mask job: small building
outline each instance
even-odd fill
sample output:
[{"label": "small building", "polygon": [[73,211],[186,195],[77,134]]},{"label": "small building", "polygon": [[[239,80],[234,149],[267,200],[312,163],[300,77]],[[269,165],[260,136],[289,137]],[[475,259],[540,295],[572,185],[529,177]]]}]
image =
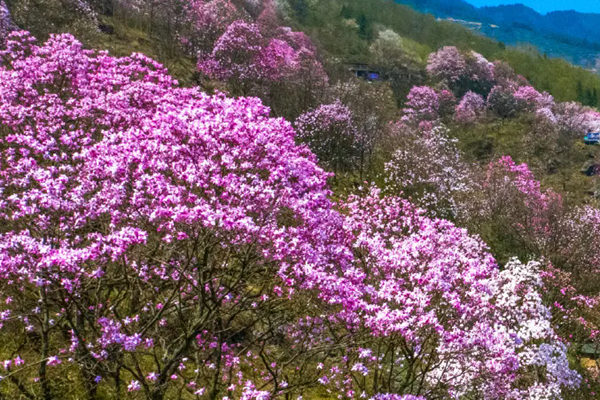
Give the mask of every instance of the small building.
[{"label": "small building", "polygon": [[352,63],[354,64],[348,64],[348,69],[358,78],[364,79],[368,81],[378,81],[382,80],[382,76],[381,71],[368,65],[369,64]]}]

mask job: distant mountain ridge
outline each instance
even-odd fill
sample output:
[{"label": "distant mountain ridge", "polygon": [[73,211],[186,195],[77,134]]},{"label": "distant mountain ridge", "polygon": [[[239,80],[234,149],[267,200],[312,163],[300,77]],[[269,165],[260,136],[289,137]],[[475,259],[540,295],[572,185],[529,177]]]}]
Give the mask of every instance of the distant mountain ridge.
[{"label": "distant mountain ridge", "polygon": [[[396,0],[396,2],[409,5],[420,11],[429,13],[441,18],[453,18],[490,24],[498,25],[502,31],[497,33],[481,32],[500,40],[513,44],[521,38],[524,41],[531,42],[543,51],[550,53],[556,53],[556,47],[561,45],[548,43],[548,35],[551,35],[552,41],[559,42],[585,49],[588,54],[590,49],[594,53],[600,53],[600,14],[571,11],[555,11],[544,15],[523,4],[517,4],[478,8],[462,0]],[[529,34],[523,35],[518,32],[510,32],[515,29],[526,30],[537,33],[546,38],[537,38]],[[572,61],[581,65],[585,63],[581,60],[577,60],[577,55],[573,53]],[[577,51],[562,49],[560,51],[570,53]]]}]

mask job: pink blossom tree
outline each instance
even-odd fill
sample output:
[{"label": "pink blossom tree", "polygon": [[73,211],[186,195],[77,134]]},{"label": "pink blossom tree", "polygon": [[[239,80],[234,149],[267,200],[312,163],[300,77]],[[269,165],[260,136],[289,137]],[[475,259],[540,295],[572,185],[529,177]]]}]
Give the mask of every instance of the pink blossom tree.
[{"label": "pink blossom tree", "polygon": [[462,154],[457,147],[457,140],[450,138],[448,129],[440,126],[424,132],[401,123],[393,126],[391,134],[401,144],[385,167],[387,189],[397,195],[401,193],[411,199],[412,202],[426,209],[433,215],[451,217],[461,213],[463,200],[469,193],[477,187],[477,180],[473,178],[470,165],[464,160]]},{"label": "pink blossom tree", "polygon": [[226,31],[217,41],[211,55],[199,60],[198,68],[203,73],[213,78],[229,82],[235,93],[245,93],[249,91],[251,84],[259,80],[261,73],[256,66],[264,46],[264,39],[257,25],[252,24],[239,20],[228,26]]},{"label": "pink blossom tree", "polygon": [[359,159],[359,180],[364,182],[364,178],[370,178],[379,174],[379,161],[388,157],[394,149],[395,138],[389,136],[389,121],[394,118],[397,112],[397,107],[393,91],[386,82],[367,82],[357,79],[346,81],[341,81],[331,86],[327,96],[338,99],[351,110],[360,141],[358,145],[360,154]]},{"label": "pink blossom tree", "polygon": [[487,60],[480,54],[473,52],[464,54],[455,47],[447,46],[430,55],[428,60],[427,71],[431,78],[450,88],[457,96],[461,97],[468,91],[473,91],[486,96],[495,83],[494,69],[494,65]]},{"label": "pink blossom tree", "polygon": [[307,36],[301,33],[293,32],[288,28],[277,28],[275,37],[264,36],[261,26],[243,21],[236,21],[229,26],[226,31],[217,41],[212,52],[199,59],[198,68],[202,73],[212,78],[226,82],[234,95],[252,94],[261,97],[277,114],[295,118],[308,107],[315,105],[315,100],[327,85],[328,79],[321,63],[317,59],[315,47]]},{"label": "pink blossom tree", "polygon": [[516,164],[509,155],[489,164],[487,171],[480,184],[480,189],[465,206],[466,210],[461,216],[461,223],[471,227],[478,227],[485,241],[492,244],[497,258],[499,262],[507,262],[514,256],[525,257],[550,257],[550,253],[545,250],[552,231],[564,212],[564,205],[560,195],[550,190],[543,190],[527,164]]},{"label": "pink blossom tree", "polygon": [[182,44],[187,51],[195,55],[202,55],[211,52],[214,45],[217,40],[225,31],[232,22],[241,17],[241,13],[237,9],[230,0],[192,0],[184,4],[183,21],[179,34],[181,38]]},{"label": "pink blossom tree", "polygon": [[287,59],[280,59],[279,63],[280,67],[278,71],[271,67],[272,72],[261,89],[259,95],[272,109],[276,115],[284,117],[289,120],[294,120],[305,111],[327,101],[325,96],[329,85],[329,78],[321,61],[316,47],[309,36],[302,32],[295,32],[291,28],[279,26],[273,39],[290,46],[293,51]]},{"label": "pink blossom tree", "polygon": [[339,101],[330,104],[321,106],[300,116],[296,121],[296,125],[299,140],[308,145],[322,163],[335,173],[348,172],[353,172],[358,165],[360,150],[360,139],[358,130],[354,122],[351,110]]},{"label": "pink blossom tree", "polygon": [[[515,385],[507,398],[517,399],[528,398],[537,398],[544,399],[561,398],[564,391],[580,388],[581,376],[571,369],[567,353],[568,347],[557,332],[549,309],[544,301],[543,294],[548,288],[542,278],[543,267],[538,261],[524,264],[513,258],[497,276],[498,288],[496,300],[500,315],[499,320],[510,327],[509,334],[515,338],[519,363],[519,374],[530,383],[525,385]],[[552,282],[550,288],[556,283]]]},{"label": "pink blossom tree", "polygon": [[433,122],[439,120],[439,115],[440,101],[438,93],[433,89],[427,86],[418,86],[412,88],[407,98],[408,100],[405,105],[403,120],[409,123],[417,124],[424,121]]},{"label": "pink blossom tree", "polygon": [[447,46],[430,55],[428,60],[427,71],[432,78],[443,82],[452,87],[460,82],[461,80],[467,72],[467,66],[466,59],[456,47],[451,46]]},{"label": "pink blossom tree", "polygon": [[364,297],[357,316],[352,315],[351,329],[358,339],[356,343],[349,342],[345,368],[323,371],[322,381],[344,389],[348,393],[364,392],[409,394],[445,398],[459,397],[477,393],[484,399],[506,398],[519,399],[532,393],[550,399],[560,395],[562,389],[573,389],[579,385],[580,376],[569,367],[565,346],[555,333],[540,294],[543,286],[538,273],[539,263],[524,265],[514,260],[501,273],[483,243],[447,221],[428,219],[423,212],[406,201],[395,197],[383,197],[375,190],[363,198],[352,197],[345,203],[346,227],[356,236],[354,247],[359,256]]},{"label": "pink blossom tree", "polygon": [[476,121],[485,112],[486,104],[484,98],[480,95],[473,92],[467,92],[463,97],[460,102],[456,107],[455,116],[455,120],[460,123],[466,124],[470,124]]},{"label": "pink blossom tree", "polygon": [[496,82],[494,70],[495,69],[494,64],[490,62],[480,54],[475,52],[466,55],[467,69],[467,73],[465,79],[465,83],[466,89],[480,94],[485,95],[489,92]]},{"label": "pink blossom tree", "polygon": [[553,109],[559,131],[563,135],[570,138],[579,138],[589,130],[593,130],[596,129],[600,120],[600,115],[596,112],[589,108],[585,107],[578,103],[574,102],[558,103]]},{"label": "pink blossom tree", "polygon": [[[15,356],[2,364],[10,394],[28,396],[38,391],[48,400],[69,371],[75,371],[89,398],[101,390],[118,399],[127,390],[153,400],[181,393],[214,397],[228,394],[241,398],[261,398],[313,384],[313,374],[287,368],[292,362],[299,367],[324,347],[309,349],[301,342],[281,338],[287,325],[294,325],[304,306],[280,308],[295,301],[293,294],[320,284],[325,295],[324,273],[334,256],[338,267],[346,266],[349,253],[338,238],[340,217],[332,210],[324,174],[307,148],[295,146],[292,126],[280,119],[268,119],[268,110],[255,99],[228,99],[221,95],[212,98],[193,89],[179,89],[160,65],[140,55],[119,59],[85,50],[70,35],[54,36],[42,47],[24,33],[11,35],[0,71],[0,144],[0,164],[0,218],[5,228],[0,235],[0,329],[7,338],[14,334],[35,336],[35,345],[25,350],[18,339],[2,345]],[[326,231],[318,227],[330,218],[333,223]],[[277,342],[284,358],[269,349]]]},{"label": "pink blossom tree", "polygon": [[531,112],[537,110],[538,107],[542,107],[546,106],[544,96],[540,93],[534,88],[530,86],[519,87],[514,96],[518,103],[519,103],[518,108],[522,110]]}]

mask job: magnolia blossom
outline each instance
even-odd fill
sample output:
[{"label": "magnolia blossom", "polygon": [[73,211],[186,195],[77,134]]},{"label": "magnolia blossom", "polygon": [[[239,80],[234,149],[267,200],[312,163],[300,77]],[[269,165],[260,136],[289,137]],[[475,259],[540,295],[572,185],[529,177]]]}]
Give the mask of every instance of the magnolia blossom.
[{"label": "magnolia blossom", "polygon": [[132,380],[128,386],[127,387],[128,392],[130,392],[139,391],[141,388],[140,382],[139,382],[136,380]]},{"label": "magnolia blossom", "polygon": [[388,189],[396,193],[403,193],[419,205],[438,215],[456,214],[461,212],[462,204],[460,198],[474,189],[477,184],[470,173],[471,167],[464,159],[457,146],[456,139],[449,138],[449,130],[441,125],[423,133],[403,124],[397,124],[392,129],[392,135],[399,139],[401,144],[399,148],[385,167],[387,175],[386,182]]},{"label": "magnolia blossom", "polygon": [[209,77],[229,82],[233,89],[245,93],[252,89],[268,83],[286,83],[291,84],[295,81],[303,78],[309,69],[313,74],[312,78],[321,83],[327,79],[321,64],[316,60],[314,47],[308,38],[302,34],[295,33],[288,29],[276,29],[273,36],[264,36],[262,27],[257,24],[251,24],[241,20],[232,23],[215,43],[212,53],[201,56],[198,63],[198,69]]},{"label": "magnolia blossom", "polygon": [[537,90],[530,86],[521,86],[514,94],[515,98],[519,104],[519,108],[522,110],[531,112],[543,108],[549,108],[554,105],[554,101],[553,97],[546,92],[542,93],[538,92]]},{"label": "magnolia blossom", "polygon": [[496,82],[494,68],[494,64],[491,63],[480,54],[475,52],[464,54],[459,51],[456,47],[447,46],[434,53],[429,56],[427,67],[427,71],[433,79],[452,89],[457,96],[461,96],[469,90],[485,95],[489,92],[492,87]]},{"label": "magnolia blossom", "polygon": [[180,32],[180,37],[183,45],[191,54],[200,54],[209,53],[220,35],[227,29],[228,25],[241,16],[240,13],[230,0],[191,0],[184,3],[184,20],[182,32]]},{"label": "magnolia blossom", "polygon": [[321,106],[300,116],[296,122],[298,137],[302,142],[306,143],[322,162],[335,172],[352,171],[358,160],[360,139],[358,130],[354,124],[352,111],[338,100],[331,104]]},{"label": "magnolia blossom", "polygon": [[[573,389],[578,387],[581,381],[581,376],[576,372],[570,369],[566,346],[556,334],[552,324],[552,316],[549,309],[544,305],[541,294],[543,286],[541,275],[541,264],[537,262],[523,264],[516,260],[511,260],[497,277],[500,285],[497,300],[502,309],[502,320],[512,326],[511,332],[514,336],[517,344],[520,368],[525,376],[529,375],[535,382],[526,388],[515,388],[507,398],[515,399],[545,399],[549,400],[561,398],[562,389]],[[539,374],[542,370],[545,375],[544,381],[538,381]]]},{"label": "magnolia blossom", "polygon": [[598,130],[600,127],[600,114],[592,109],[585,107],[578,103],[574,102],[558,103],[553,109],[556,120],[558,129],[566,135],[577,137],[580,137],[589,130]]},{"label": "magnolia blossom", "polygon": [[542,107],[537,110],[535,114],[537,119],[542,123],[548,124],[552,126],[556,125],[558,121],[554,113],[551,108],[547,107]]},{"label": "magnolia blossom", "polygon": [[226,31],[217,41],[210,57],[204,60],[201,59],[198,65],[199,70],[207,75],[217,79],[242,81],[258,79],[260,72],[256,68],[254,64],[259,56],[263,45],[263,38],[259,30],[257,25],[249,24],[245,21],[239,20],[228,26]]},{"label": "magnolia blossom", "polygon": [[471,80],[482,82],[493,82],[495,79],[494,68],[495,70],[494,64],[490,62],[484,57],[480,54],[474,51],[470,53],[471,59],[469,63],[470,71],[469,70]]},{"label": "magnolia blossom", "polygon": [[484,98],[480,95],[473,92],[469,91],[463,97],[460,102],[456,107],[455,116],[455,121],[462,123],[467,124],[475,122],[483,113],[485,109],[486,104]]},{"label": "magnolia blossom", "polygon": [[418,87],[413,87],[409,94],[403,111],[404,115],[403,120],[408,122],[417,123],[424,121],[435,121],[439,119],[440,100],[436,91],[430,87],[424,86],[420,86]]},{"label": "magnolia blossom", "polygon": [[456,47],[451,46],[447,46],[434,53],[430,54],[427,66],[427,72],[434,78],[448,82],[450,84],[458,82],[467,73],[467,64],[465,58]]},{"label": "magnolia blossom", "polygon": [[[447,221],[427,218],[422,210],[399,198],[382,197],[376,189],[362,198],[353,196],[345,203],[346,227],[355,235],[354,248],[362,256],[359,265],[363,272],[363,301],[358,303],[358,309],[347,308],[344,316],[352,319],[354,327],[360,319],[365,328],[354,345],[350,346],[351,358],[361,360],[348,366],[357,384],[356,391],[363,391],[360,376],[368,376],[369,388],[387,384],[384,377],[395,375],[399,386],[416,364],[427,367],[420,393],[435,393],[443,398],[467,396],[474,391],[486,398],[512,398],[541,389],[550,394],[577,387],[581,377],[570,369],[566,356],[566,349],[553,331],[550,314],[541,301],[541,283],[536,264],[521,265],[516,260],[501,273],[483,243]],[[344,375],[341,370],[342,376],[330,375],[327,381],[342,385]],[[382,353],[376,355],[364,348],[370,345],[371,350]],[[524,381],[512,380],[512,376],[522,376]]]}]

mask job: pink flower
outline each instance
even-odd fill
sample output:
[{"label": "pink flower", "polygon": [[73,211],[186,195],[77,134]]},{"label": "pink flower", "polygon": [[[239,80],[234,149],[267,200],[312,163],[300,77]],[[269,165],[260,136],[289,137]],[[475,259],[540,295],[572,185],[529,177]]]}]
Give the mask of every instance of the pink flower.
[{"label": "pink flower", "polygon": [[136,380],[131,380],[131,381],[127,388],[128,392],[130,392],[139,391],[141,388],[141,384]]},{"label": "pink flower", "polygon": [[418,123],[424,121],[436,121],[439,117],[439,109],[440,105],[439,100],[439,96],[435,90],[426,86],[420,86],[418,87],[413,87],[408,96],[408,100],[405,106],[403,120],[409,122]]},{"label": "pink flower", "polygon": [[146,379],[152,381],[156,381],[158,379],[159,375],[158,373],[154,372],[151,373],[147,375]]},{"label": "pink flower", "polygon": [[456,108],[455,118],[457,122],[459,122],[467,124],[475,122],[483,113],[485,110],[486,103],[482,96],[470,91],[465,94]]},{"label": "pink flower", "polygon": [[60,364],[63,362],[56,356],[50,356],[47,361],[47,365],[51,366],[55,366]]}]

